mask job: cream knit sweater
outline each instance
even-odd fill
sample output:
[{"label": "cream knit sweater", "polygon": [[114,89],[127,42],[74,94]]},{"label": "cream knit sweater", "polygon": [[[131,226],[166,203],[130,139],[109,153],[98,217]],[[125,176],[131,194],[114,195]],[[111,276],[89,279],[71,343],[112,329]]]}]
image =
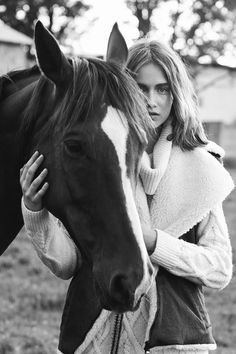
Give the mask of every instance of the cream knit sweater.
[{"label": "cream knit sweater", "polygon": [[[171,227],[170,221],[159,215],[158,225],[152,214],[157,207],[160,212],[160,205],[155,204],[155,194],[158,190],[160,197],[165,183],[168,165],[171,165],[172,144],[166,138],[169,133],[169,127],[167,127],[155,146],[152,160],[145,154],[142,160],[140,174],[142,181],[139,185],[141,192],[137,188],[137,205],[140,216],[145,222],[149,223],[159,231],[155,250],[150,257],[157,271],[159,264],[174,274],[215,289],[222,289],[228,284],[232,276],[232,253],[230,241],[221,203],[232,188],[232,181],[228,180],[229,188],[219,197],[211,199],[212,207],[209,211],[203,202],[202,214],[198,212],[199,207],[186,219],[179,214],[180,226],[176,224],[174,214],[173,219],[178,231],[174,227],[175,234],[168,231]],[[81,259],[80,254],[61,222],[44,209],[38,212],[32,212],[27,209],[22,201],[22,210],[27,233],[32,241],[38,255],[46,266],[59,277],[65,279],[72,277],[79,265]],[[153,286],[142,300],[139,310],[133,313],[126,313],[123,323],[120,346],[120,353],[139,354],[143,353],[144,342],[148,337],[149,330],[156,310],[156,297],[155,286]],[[75,353],[107,353],[111,343],[114,316],[112,312],[103,310],[100,316],[87,336],[83,344]],[[153,348],[150,353],[179,353],[205,353],[210,349],[215,349],[214,346],[192,346],[161,348]],[[197,245],[186,242],[177,238],[188,230],[191,217],[199,223],[198,234],[199,241]],[[150,204],[151,218],[147,208],[147,203],[143,189],[148,194],[154,196]],[[180,200],[180,208],[186,209],[186,205],[182,205]],[[175,160],[178,161],[178,154],[174,154]],[[219,153],[219,148],[213,146],[213,150],[216,149]],[[165,197],[162,201],[163,206],[165,202]],[[192,178],[190,173],[189,177],[191,182]],[[172,203],[178,203],[177,199]],[[184,184],[188,187],[186,180]],[[171,196],[175,200],[175,195]]]}]

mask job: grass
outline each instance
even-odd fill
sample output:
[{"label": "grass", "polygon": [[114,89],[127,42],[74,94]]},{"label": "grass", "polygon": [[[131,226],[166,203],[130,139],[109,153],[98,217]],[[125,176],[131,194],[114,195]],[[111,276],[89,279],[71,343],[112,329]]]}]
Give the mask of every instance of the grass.
[{"label": "grass", "polygon": [[53,353],[57,347],[60,319],[65,297],[68,281],[62,281],[56,278],[46,267],[42,265],[26,236],[22,231],[14,242],[0,259],[0,282],[1,286],[0,299],[0,354],[40,354]]},{"label": "grass", "polygon": [[[22,231],[14,242],[0,259],[0,354],[50,354],[56,352],[60,321],[66,292],[69,282],[57,279],[41,262],[38,258],[26,236]],[[217,354],[236,354],[236,276],[235,273],[229,286],[220,292],[206,289],[206,300],[213,326],[214,335],[218,344]],[[236,190],[234,190],[224,204],[224,209],[233,247],[233,260],[236,265]],[[230,152],[230,156],[225,165],[236,183],[236,147],[236,127],[225,129],[223,136],[223,147]]]},{"label": "grass", "polygon": [[[236,298],[236,274],[234,273],[231,283],[222,291],[215,291],[208,289],[205,290],[207,307],[209,311],[210,316],[216,341],[218,345],[217,354],[235,354],[236,352]],[[233,250],[233,264],[236,265],[236,193],[236,188],[224,203],[224,210],[229,231]],[[236,185],[236,169],[231,169],[230,172]]]}]

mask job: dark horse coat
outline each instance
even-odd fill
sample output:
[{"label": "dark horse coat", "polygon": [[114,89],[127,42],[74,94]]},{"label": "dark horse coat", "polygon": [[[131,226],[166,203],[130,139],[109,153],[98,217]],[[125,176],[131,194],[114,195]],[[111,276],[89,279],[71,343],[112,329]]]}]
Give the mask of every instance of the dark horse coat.
[{"label": "dark horse coat", "polygon": [[[0,78],[0,194],[2,205],[0,216],[0,255],[6,250],[23,225],[20,202],[22,193],[19,181],[19,170],[36,150],[45,157],[35,176],[45,168],[49,171],[47,178],[50,187],[44,197],[44,206],[55,216],[63,222],[73,240],[93,270],[93,275],[97,285],[97,293],[103,306],[118,311],[131,311],[148,288],[153,278],[153,269],[144,244],[141,227],[132,192],[132,184],[136,178],[138,163],[146,144],[144,128],[151,127],[150,119],[140,92],[136,83],[124,68],[128,53],[126,43],[115,24],[109,37],[106,61],[96,58],[65,58],[54,36],[38,21],[35,28],[35,44],[38,65],[33,68],[10,73]],[[115,243],[119,237],[119,246]]]}]

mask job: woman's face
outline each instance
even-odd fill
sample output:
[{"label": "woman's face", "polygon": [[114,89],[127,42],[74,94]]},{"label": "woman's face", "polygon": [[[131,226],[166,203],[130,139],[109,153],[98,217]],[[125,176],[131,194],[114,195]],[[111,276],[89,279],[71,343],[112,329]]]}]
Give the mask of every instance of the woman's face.
[{"label": "woman's face", "polygon": [[162,68],[158,65],[150,63],[143,66],[137,73],[136,80],[140,88],[143,92],[147,99],[147,106],[149,113],[157,128],[165,122],[169,116],[171,109],[173,101],[173,97],[171,92],[170,87],[165,74]]}]

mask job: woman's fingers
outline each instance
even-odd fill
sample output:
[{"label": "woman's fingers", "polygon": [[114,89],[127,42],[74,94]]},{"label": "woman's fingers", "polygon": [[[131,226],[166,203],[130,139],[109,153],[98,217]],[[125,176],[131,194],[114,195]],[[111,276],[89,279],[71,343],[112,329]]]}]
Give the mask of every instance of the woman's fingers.
[{"label": "woman's fingers", "polygon": [[25,166],[21,179],[22,187],[24,190],[28,190],[34,178],[35,173],[42,162],[44,157],[42,156],[44,155],[40,155],[30,164],[27,163]]},{"label": "woman's fingers", "polygon": [[21,168],[20,172],[20,176],[21,182],[24,180],[30,166],[32,165],[39,155],[39,153],[37,150],[31,157],[25,165]]},{"label": "woman's fingers", "polygon": [[32,195],[32,199],[34,198],[34,194],[35,196],[38,189],[42,183],[48,172],[49,171],[45,168],[39,175],[38,177],[34,179],[32,183],[31,182],[29,189],[28,188],[28,193],[31,197]]},{"label": "woman's fingers", "polygon": [[42,187],[35,195],[33,199],[33,200],[35,203],[39,202],[44,195],[48,188],[49,185],[46,181]]},{"label": "woman's fingers", "polygon": [[42,209],[42,198],[48,188],[49,184],[44,180],[46,176],[48,171],[46,168],[35,178],[35,174],[43,160],[43,155],[39,155],[39,151],[36,151],[25,165],[21,168],[20,173],[20,182],[23,194],[24,203],[27,209],[34,211],[38,211]]}]

